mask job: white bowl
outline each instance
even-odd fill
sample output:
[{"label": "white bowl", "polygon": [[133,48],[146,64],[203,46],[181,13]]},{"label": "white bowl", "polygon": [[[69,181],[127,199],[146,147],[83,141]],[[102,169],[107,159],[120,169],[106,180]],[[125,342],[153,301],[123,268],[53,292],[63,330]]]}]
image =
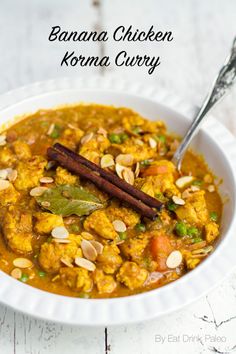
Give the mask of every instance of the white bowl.
[{"label": "white bowl", "polygon": [[[101,325],[111,325],[142,321],[168,313],[189,303],[201,296],[222,279],[236,264],[235,250],[236,246],[235,226],[236,222],[235,214],[236,156],[236,144],[234,138],[227,129],[213,118],[209,118],[192,144],[197,153],[203,154],[209,166],[219,178],[223,178],[223,182],[220,187],[220,192],[225,201],[221,231],[221,239],[215,251],[195,269],[176,281],[161,288],[133,296],[109,299],[84,299],[67,297],[46,292],[32,287],[17,281],[0,270],[0,301],[5,304],[15,309],[40,318],[69,324],[94,326]],[[0,124],[13,122],[14,116],[32,112],[42,108],[52,107],[66,103],[87,102],[107,104],[130,107],[150,119],[161,119],[165,121],[170,131],[183,135],[190,124],[189,118],[193,109],[177,98],[148,87],[105,79],[98,78],[89,80],[67,79],[39,83],[12,91],[0,97]]]}]

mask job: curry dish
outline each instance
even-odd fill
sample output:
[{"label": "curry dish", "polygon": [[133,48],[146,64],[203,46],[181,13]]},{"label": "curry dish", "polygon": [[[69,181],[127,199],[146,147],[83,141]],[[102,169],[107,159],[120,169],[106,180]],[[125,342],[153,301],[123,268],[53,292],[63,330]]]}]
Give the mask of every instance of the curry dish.
[{"label": "curry dish", "polygon": [[[181,176],[177,171],[171,159],[179,143],[179,138],[167,132],[165,125],[162,121],[149,121],[130,109],[98,105],[80,105],[51,110],[41,110],[13,125],[0,135],[0,222],[1,226],[0,249],[0,268],[17,280],[47,291],[68,296],[91,298],[127,296],[160,287],[177,279],[196,267],[213,251],[219,232],[222,204],[213,175],[202,158],[190,151],[185,156]],[[56,143],[60,143],[116,175],[143,192],[164,203],[155,220],[142,216],[129,205],[103,192],[87,179],[77,176],[47,157],[47,149]]]}]

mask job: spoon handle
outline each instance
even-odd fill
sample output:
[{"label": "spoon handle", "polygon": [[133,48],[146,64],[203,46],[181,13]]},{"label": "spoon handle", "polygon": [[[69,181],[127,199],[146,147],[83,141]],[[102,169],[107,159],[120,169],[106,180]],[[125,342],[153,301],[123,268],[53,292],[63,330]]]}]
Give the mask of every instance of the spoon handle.
[{"label": "spoon handle", "polygon": [[214,106],[218,103],[229,90],[233,86],[236,76],[236,38],[235,36],[231,50],[230,54],[227,58],[224,64],[214,82],[211,90],[206,98],[203,103],[199,111],[193,121],[190,127],[174,155],[172,161],[176,166],[180,172],[183,157],[190,143],[193,138],[197,133],[200,127],[200,123],[201,123],[208,112]]}]

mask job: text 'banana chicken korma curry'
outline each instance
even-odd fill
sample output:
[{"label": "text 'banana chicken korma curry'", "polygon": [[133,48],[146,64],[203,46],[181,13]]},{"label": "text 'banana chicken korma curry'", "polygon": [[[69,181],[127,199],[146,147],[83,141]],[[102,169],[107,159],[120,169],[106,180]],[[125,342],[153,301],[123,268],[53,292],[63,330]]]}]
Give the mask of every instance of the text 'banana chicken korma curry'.
[{"label": "text 'banana chicken korma curry'", "polygon": [[186,155],[180,176],[171,160],[180,141],[175,136],[168,134],[164,123],[160,121],[149,121],[129,109],[106,106],[81,104],[52,110],[41,110],[15,124],[0,135],[0,268],[17,280],[47,291],[70,296],[90,298],[127,296],[159,287],[177,279],[193,269],[213,251],[215,242],[218,237],[222,205],[213,176],[201,157],[189,151]]}]

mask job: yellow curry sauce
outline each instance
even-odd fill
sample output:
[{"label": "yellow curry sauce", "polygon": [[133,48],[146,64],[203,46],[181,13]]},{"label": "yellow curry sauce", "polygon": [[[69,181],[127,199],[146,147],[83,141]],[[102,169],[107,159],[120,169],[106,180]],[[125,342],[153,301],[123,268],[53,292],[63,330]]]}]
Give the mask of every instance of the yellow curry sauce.
[{"label": "yellow curry sauce", "polygon": [[[134,294],[162,286],[177,279],[195,267],[211,253],[214,248],[214,243],[219,234],[219,225],[222,208],[222,203],[212,174],[201,157],[191,152],[187,152],[180,177],[170,160],[180,141],[176,137],[167,133],[164,123],[160,121],[148,121],[130,109],[96,105],[77,105],[53,110],[41,110],[12,126],[0,135],[0,217],[1,227],[0,250],[0,268],[20,281],[41,289],[54,293],[78,297],[116,297]],[[46,150],[56,142],[59,142],[101,166],[117,174],[135,187],[163,202],[164,206],[155,222],[142,217],[131,208],[97,189],[93,184],[70,173],[65,169],[47,160]],[[80,188],[91,198],[90,209],[83,209],[77,193]],[[68,190],[74,197],[75,204],[70,204],[71,199],[66,199]]]}]

